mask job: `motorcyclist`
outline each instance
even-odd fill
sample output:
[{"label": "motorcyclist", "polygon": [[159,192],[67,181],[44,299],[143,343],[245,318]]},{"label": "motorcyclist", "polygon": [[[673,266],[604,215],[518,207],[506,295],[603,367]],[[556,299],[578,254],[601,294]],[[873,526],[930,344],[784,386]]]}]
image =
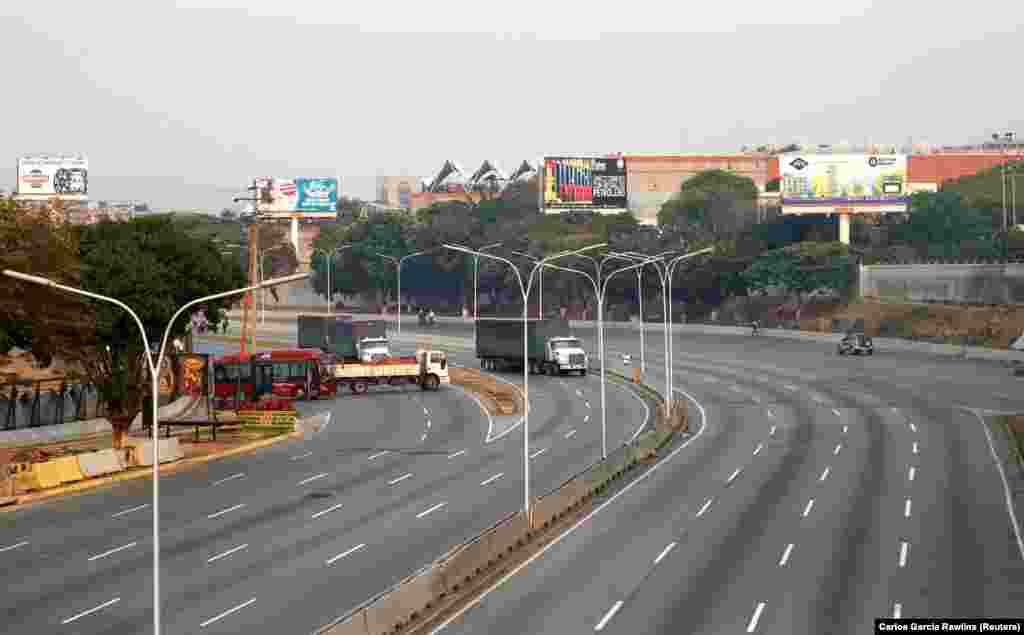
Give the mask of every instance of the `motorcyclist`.
[{"label": "motorcyclist", "polygon": [[428,325],[434,325],[436,321],[436,316],[433,310],[432,309],[428,312],[427,317],[427,321]]},{"label": "motorcyclist", "polygon": [[754,320],[751,324],[752,330],[751,335],[755,336],[760,334],[760,324],[758,320]]}]

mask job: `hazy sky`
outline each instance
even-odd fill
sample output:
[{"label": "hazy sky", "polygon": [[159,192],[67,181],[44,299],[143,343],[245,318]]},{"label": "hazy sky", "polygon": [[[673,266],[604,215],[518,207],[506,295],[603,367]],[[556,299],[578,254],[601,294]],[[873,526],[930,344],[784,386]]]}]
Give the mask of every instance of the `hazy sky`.
[{"label": "hazy sky", "polygon": [[247,0],[214,3],[137,1],[0,2],[0,57],[6,64],[0,160],[0,188],[13,188],[15,157],[28,152],[80,152],[89,156],[91,198],[142,198],[158,206],[222,207],[254,175],[295,176],[340,175],[344,192],[371,198],[377,174],[431,175],[449,157],[471,170],[487,157],[510,169],[523,159],[558,153],[733,151],[745,143],[854,141],[956,143],[981,140],[994,129],[1024,132],[1024,93],[1018,72],[1024,43],[1024,3],[1001,0],[943,3],[919,0],[782,2],[751,0],[703,3],[632,0],[627,2],[528,0],[494,3],[476,1],[336,2]]}]

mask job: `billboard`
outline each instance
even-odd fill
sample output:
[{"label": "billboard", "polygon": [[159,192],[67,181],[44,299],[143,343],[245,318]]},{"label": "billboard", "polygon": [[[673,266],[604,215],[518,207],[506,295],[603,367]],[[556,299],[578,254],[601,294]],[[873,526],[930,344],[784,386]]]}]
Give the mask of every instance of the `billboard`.
[{"label": "billboard", "polygon": [[17,161],[17,174],[16,197],[24,199],[46,199],[57,197],[63,200],[74,201],[86,200],[88,195],[88,159],[81,155],[59,155],[38,154],[21,156]]},{"label": "billboard", "polygon": [[260,217],[269,218],[335,219],[338,199],[338,178],[308,178],[278,179],[265,177],[256,179],[255,184],[258,190],[258,209]]},{"label": "billboard", "polygon": [[622,157],[609,158],[549,157],[544,159],[543,182],[544,211],[581,210],[591,210],[609,212],[625,211],[628,205],[627,196],[626,159]]},{"label": "billboard", "polygon": [[907,155],[847,154],[828,154],[816,155],[795,153],[779,156],[780,180],[780,192],[784,211],[795,212],[857,213],[862,212],[904,212],[909,198],[907,179]]}]

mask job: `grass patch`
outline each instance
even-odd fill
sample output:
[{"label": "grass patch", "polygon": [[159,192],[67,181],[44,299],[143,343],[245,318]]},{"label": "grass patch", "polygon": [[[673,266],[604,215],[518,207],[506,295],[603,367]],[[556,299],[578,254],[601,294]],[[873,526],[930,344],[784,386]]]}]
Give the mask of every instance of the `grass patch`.
[{"label": "grass patch", "polygon": [[1024,468],[1024,415],[1000,415],[995,417],[995,421],[1003,430],[1007,437],[1010,447],[1010,462],[1015,464],[1019,467]]},{"label": "grass patch", "polygon": [[283,434],[288,434],[294,431],[294,425],[290,424],[273,425],[257,424],[248,424],[240,426],[244,433],[260,434],[265,438],[276,436]]}]

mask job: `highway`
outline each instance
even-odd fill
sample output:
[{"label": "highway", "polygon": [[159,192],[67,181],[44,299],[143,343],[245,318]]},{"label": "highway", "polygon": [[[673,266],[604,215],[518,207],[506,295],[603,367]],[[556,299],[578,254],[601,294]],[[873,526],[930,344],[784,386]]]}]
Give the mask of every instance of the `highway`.
[{"label": "highway", "polygon": [[[300,403],[303,414],[331,411],[330,425],[314,438],[282,443],[250,455],[229,458],[162,477],[160,495],[163,617],[164,633],[308,633],[382,590],[522,506],[522,436],[518,429],[487,443],[487,435],[495,425],[471,396],[455,386],[436,392],[384,387],[363,396],[344,394],[336,400]],[[5,632],[142,633],[152,632],[152,552],[151,485],[145,479],[0,515],[0,562],[7,591],[0,600]],[[600,457],[598,378],[583,378],[534,378],[531,382],[531,479],[535,496],[549,490]],[[623,387],[609,389],[609,432],[614,445],[633,434],[645,417],[646,405]]]},{"label": "highway", "polygon": [[[1024,615],[1024,553],[1007,509],[1005,491],[980,421],[971,409],[1006,410],[1024,408],[1019,380],[995,364],[880,351],[872,358],[839,358],[829,344],[734,336],[676,335],[675,386],[689,396],[699,433],[641,480],[603,506],[436,633],[755,633],[794,634],[871,632],[876,616],[998,617]],[[663,386],[663,344],[659,330],[650,330],[647,339],[648,376],[654,385]],[[639,363],[638,336],[622,330],[608,331],[609,362],[628,352]]]}]

